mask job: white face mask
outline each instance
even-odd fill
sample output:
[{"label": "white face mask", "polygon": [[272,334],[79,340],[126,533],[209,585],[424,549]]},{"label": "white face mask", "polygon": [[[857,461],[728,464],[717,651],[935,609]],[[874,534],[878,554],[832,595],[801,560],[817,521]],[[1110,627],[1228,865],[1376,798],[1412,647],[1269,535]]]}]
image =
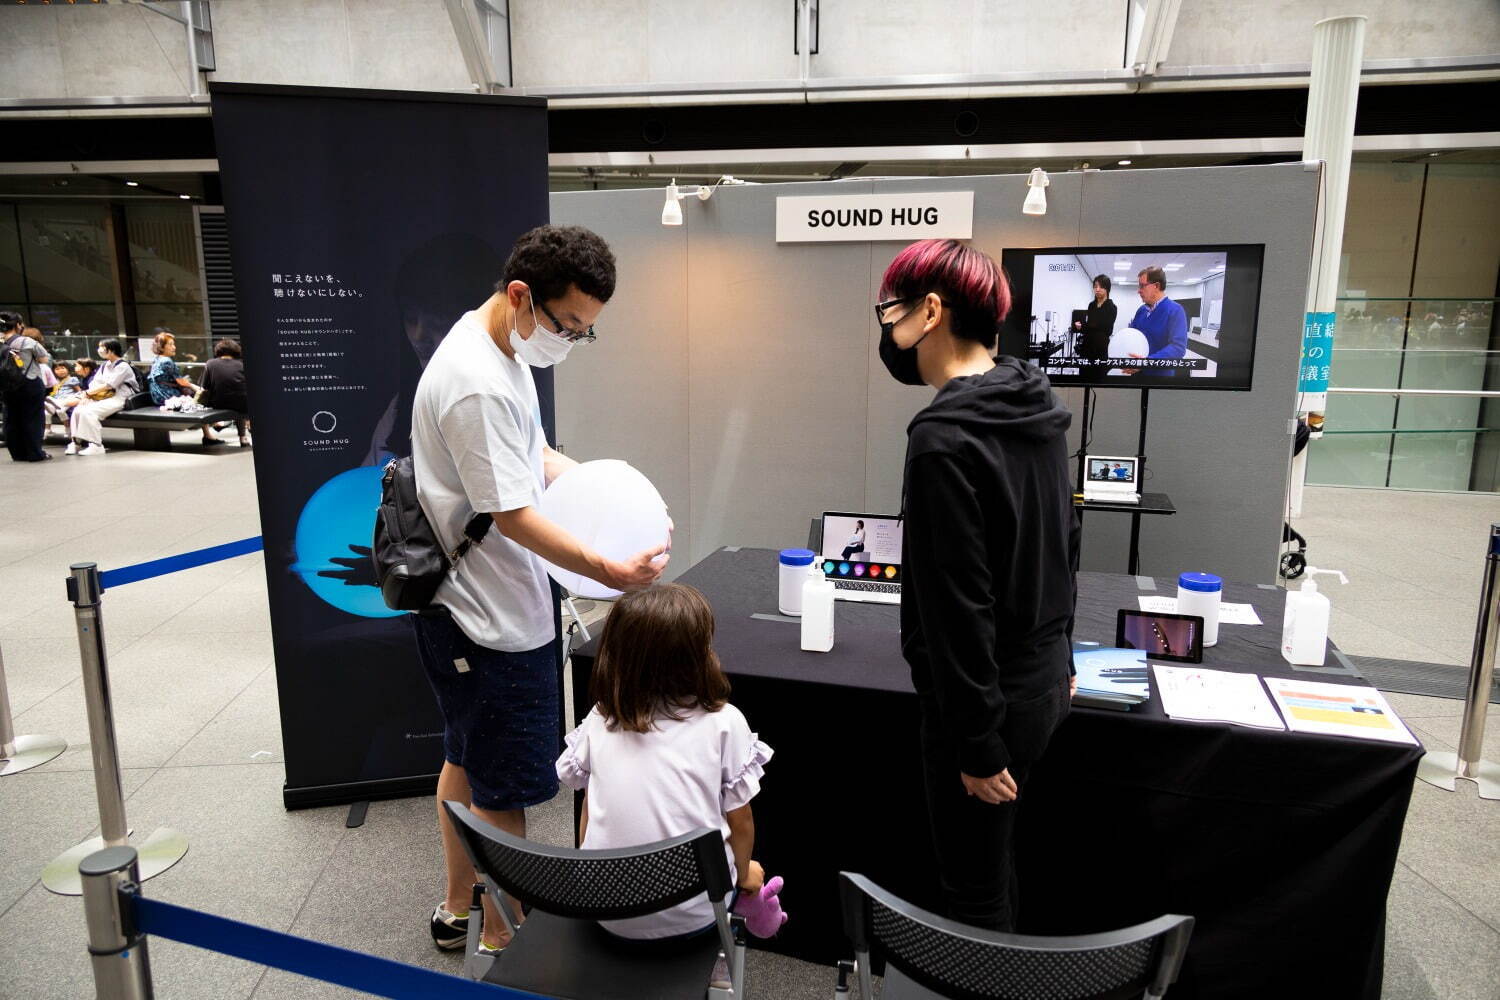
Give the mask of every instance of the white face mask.
[{"label": "white face mask", "polygon": [[534,326],[533,333],[529,339],[523,339],[514,325],[510,333],[509,342],[517,357],[525,363],[533,367],[544,368],[554,365],[565,359],[571,349],[572,344],[542,326],[536,319],[534,300],[531,309]]}]

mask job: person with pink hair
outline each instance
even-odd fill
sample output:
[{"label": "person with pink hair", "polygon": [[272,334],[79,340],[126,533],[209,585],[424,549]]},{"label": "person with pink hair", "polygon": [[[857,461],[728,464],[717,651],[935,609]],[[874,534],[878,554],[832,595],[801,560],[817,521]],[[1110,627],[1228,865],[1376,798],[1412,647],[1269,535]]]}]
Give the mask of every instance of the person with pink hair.
[{"label": "person with pink hair", "polygon": [[1028,774],[1068,709],[1072,688],[1071,642],[1079,534],[1065,436],[1071,417],[1040,370],[1020,359],[994,355],[1000,325],[1012,303],[1008,282],[993,258],[958,240],[926,240],[905,248],[886,269],[875,314],[881,329],[880,355],[892,377],[904,384],[929,386],[937,395],[910,421],[903,484],[903,570],[900,641],[919,697],[925,792],[942,889],[950,916],[973,926],[1013,931],[1016,909],[1013,827]]}]

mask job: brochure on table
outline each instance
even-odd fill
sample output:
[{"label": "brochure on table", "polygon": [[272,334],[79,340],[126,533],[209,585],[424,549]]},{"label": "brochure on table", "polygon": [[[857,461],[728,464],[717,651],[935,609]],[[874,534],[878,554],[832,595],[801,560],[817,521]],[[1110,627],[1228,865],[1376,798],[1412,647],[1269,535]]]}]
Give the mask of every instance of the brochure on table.
[{"label": "brochure on table", "polygon": [[1418,742],[1393,711],[1380,692],[1372,687],[1323,683],[1281,678],[1265,678],[1265,682],[1291,731],[1346,736],[1414,745]]},{"label": "brochure on table", "polygon": [[1285,726],[1267,695],[1258,675],[1212,670],[1194,666],[1173,666],[1153,663],[1156,682],[1167,715],[1174,719],[1228,723],[1257,728],[1285,730]]},{"label": "brochure on table", "polygon": [[1073,657],[1080,695],[1088,695],[1128,705],[1141,703],[1149,698],[1149,669],[1144,651],[1105,647],[1084,643],[1075,643]]}]

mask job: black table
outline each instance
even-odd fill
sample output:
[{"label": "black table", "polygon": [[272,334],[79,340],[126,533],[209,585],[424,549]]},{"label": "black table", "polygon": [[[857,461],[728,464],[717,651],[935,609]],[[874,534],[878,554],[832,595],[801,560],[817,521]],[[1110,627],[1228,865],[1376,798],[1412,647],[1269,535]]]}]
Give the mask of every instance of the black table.
[{"label": "black table", "polygon": [[[1026,788],[1017,825],[1021,890],[1020,931],[1047,934],[1082,933],[1118,928],[1172,911],[1198,920],[1175,997],[1377,997],[1381,989],[1385,905],[1420,747],[1168,720],[1155,697],[1130,713],[1074,708]],[[848,955],[836,899],[836,872],[855,871],[922,906],[939,908],[921,786],[915,696],[898,648],[897,607],[838,602],[836,647],[827,655],[801,652],[799,626],[776,612],[776,553],[767,549],[724,549],[710,555],[680,578],[706,593],[717,612],[716,648],[733,685],[732,701],[776,752],[755,803],[758,860],[787,881],[783,899],[791,918],[778,937],[758,946],[826,964]],[[1278,656],[1283,591],[1229,583],[1224,600],[1254,604],[1264,626],[1224,626],[1204,665],[1334,682],[1363,683],[1346,667],[1299,674]],[[1142,584],[1130,576],[1081,572],[1076,638],[1112,643],[1117,608],[1136,607]],[[574,712],[584,714],[594,646],[573,654]]]},{"label": "black table", "polygon": [[1177,510],[1166,493],[1142,493],[1138,503],[1125,503],[1082,499],[1081,495],[1075,497],[1074,507],[1081,513],[1087,511],[1121,512],[1132,515],[1127,571],[1132,577],[1139,572],[1139,539],[1141,515],[1173,515]]}]

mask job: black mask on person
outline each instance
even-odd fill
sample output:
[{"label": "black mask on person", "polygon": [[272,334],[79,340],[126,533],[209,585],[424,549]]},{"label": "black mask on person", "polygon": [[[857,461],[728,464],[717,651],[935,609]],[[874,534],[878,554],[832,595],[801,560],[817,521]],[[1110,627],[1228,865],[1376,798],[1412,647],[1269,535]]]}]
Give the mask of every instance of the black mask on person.
[{"label": "black mask on person", "polygon": [[917,346],[927,334],[925,332],[911,347],[903,349],[896,344],[893,337],[895,322],[882,322],[879,349],[879,355],[890,375],[901,384],[915,386],[926,385],[918,366]]}]

